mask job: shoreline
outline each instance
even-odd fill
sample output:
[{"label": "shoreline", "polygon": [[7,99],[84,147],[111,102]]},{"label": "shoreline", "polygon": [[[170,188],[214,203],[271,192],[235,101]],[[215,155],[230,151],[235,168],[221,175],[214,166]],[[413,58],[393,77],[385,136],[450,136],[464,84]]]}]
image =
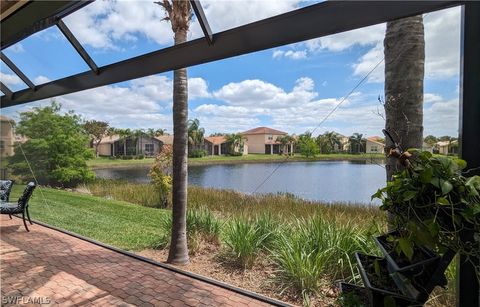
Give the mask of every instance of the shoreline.
[{"label": "shoreline", "polygon": [[[307,158],[300,156],[287,157],[281,156],[270,157],[266,158],[261,156],[252,158],[251,159],[240,157],[219,157],[212,158],[208,157],[204,158],[188,158],[188,166],[221,165],[242,164],[265,163],[301,162],[312,162],[331,161],[335,162],[342,161],[373,161],[378,162],[383,160],[386,158],[381,154],[371,154],[349,155],[342,154],[340,155],[323,155],[312,158]],[[109,162],[95,162],[95,164],[90,163],[89,166],[92,170],[96,170],[118,168],[131,168],[141,166],[145,166],[150,167],[153,163],[153,159],[151,158],[140,160],[118,160],[122,162],[116,162],[116,160],[105,160]]]}]

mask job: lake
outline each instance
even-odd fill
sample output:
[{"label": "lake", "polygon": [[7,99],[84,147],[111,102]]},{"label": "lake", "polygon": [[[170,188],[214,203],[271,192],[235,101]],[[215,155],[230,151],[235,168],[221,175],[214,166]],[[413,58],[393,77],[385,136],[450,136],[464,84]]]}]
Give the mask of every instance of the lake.
[{"label": "lake", "polygon": [[[303,199],[330,202],[370,203],[370,197],[379,188],[385,186],[385,169],[380,165],[364,161],[319,161],[317,162],[254,163],[193,166],[189,166],[189,184],[194,185],[224,189],[231,189],[246,193],[291,193]],[[96,169],[97,178],[110,179],[120,179],[143,183],[149,182],[148,172],[150,167],[140,166],[126,168]]]}]

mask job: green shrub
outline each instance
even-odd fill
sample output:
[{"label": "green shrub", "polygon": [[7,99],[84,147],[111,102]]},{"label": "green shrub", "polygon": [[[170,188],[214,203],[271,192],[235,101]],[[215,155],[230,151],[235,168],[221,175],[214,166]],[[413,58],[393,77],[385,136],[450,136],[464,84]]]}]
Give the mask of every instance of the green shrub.
[{"label": "green shrub", "polygon": [[252,267],[260,251],[264,248],[270,233],[257,225],[259,224],[245,218],[235,218],[229,223],[227,225],[225,232],[225,242],[236,260],[244,269]]},{"label": "green shrub", "polygon": [[198,150],[193,150],[190,152],[189,153],[189,157],[194,158],[199,158],[203,157],[207,155],[207,151],[205,150],[200,150],[196,149]]},{"label": "green shrub", "polygon": [[141,160],[145,158],[146,157],[142,154],[140,154],[136,156],[136,160],[137,159]]}]

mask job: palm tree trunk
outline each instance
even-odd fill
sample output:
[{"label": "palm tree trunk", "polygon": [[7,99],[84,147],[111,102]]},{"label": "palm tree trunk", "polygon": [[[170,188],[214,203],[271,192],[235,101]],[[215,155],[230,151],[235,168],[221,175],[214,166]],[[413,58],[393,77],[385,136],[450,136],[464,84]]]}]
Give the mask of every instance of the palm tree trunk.
[{"label": "palm tree trunk", "polygon": [[[401,146],[405,150],[412,148],[421,148],[423,141],[423,93],[425,50],[423,18],[419,15],[387,23],[386,33],[384,42],[385,64],[385,101],[386,129]],[[386,171],[387,181],[391,180],[394,173],[401,168],[394,157],[387,160]],[[395,145],[386,137],[386,146],[387,150]]]},{"label": "palm tree trunk", "polygon": [[[173,125],[174,131],[173,154],[173,184],[172,188],[173,218],[173,223],[171,243],[167,262],[175,264],[186,264],[189,262],[187,242],[186,224],[188,172],[187,166],[188,152],[188,129],[187,125],[188,117],[188,93],[187,72],[186,68],[174,70],[173,101]],[[175,32],[175,45],[185,42],[187,37],[187,32],[180,30]]]}]

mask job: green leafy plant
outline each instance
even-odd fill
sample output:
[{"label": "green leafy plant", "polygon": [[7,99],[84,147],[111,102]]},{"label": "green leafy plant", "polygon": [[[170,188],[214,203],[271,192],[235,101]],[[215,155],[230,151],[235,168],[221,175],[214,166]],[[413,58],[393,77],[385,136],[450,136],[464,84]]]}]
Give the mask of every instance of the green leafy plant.
[{"label": "green leafy plant", "polygon": [[164,145],[161,152],[156,156],[155,161],[150,170],[149,175],[151,178],[151,182],[155,187],[158,191],[162,207],[167,208],[169,201],[168,201],[172,186],[172,176],[173,154],[173,150],[172,146],[168,145]]},{"label": "green leafy plant", "polygon": [[[460,159],[433,155],[429,152],[416,150],[408,150],[413,155],[410,159],[410,166],[393,177],[393,181],[387,183],[386,187],[378,190],[372,197],[381,199],[383,204],[380,209],[388,211],[395,217],[395,223],[402,226],[399,237],[394,242],[396,250],[402,253],[411,261],[415,245],[427,246],[442,253],[450,249],[466,256],[479,259],[480,255],[480,176],[474,176],[466,179],[460,172],[466,168],[466,162]],[[480,268],[476,266],[477,274],[480,280]]]}]

